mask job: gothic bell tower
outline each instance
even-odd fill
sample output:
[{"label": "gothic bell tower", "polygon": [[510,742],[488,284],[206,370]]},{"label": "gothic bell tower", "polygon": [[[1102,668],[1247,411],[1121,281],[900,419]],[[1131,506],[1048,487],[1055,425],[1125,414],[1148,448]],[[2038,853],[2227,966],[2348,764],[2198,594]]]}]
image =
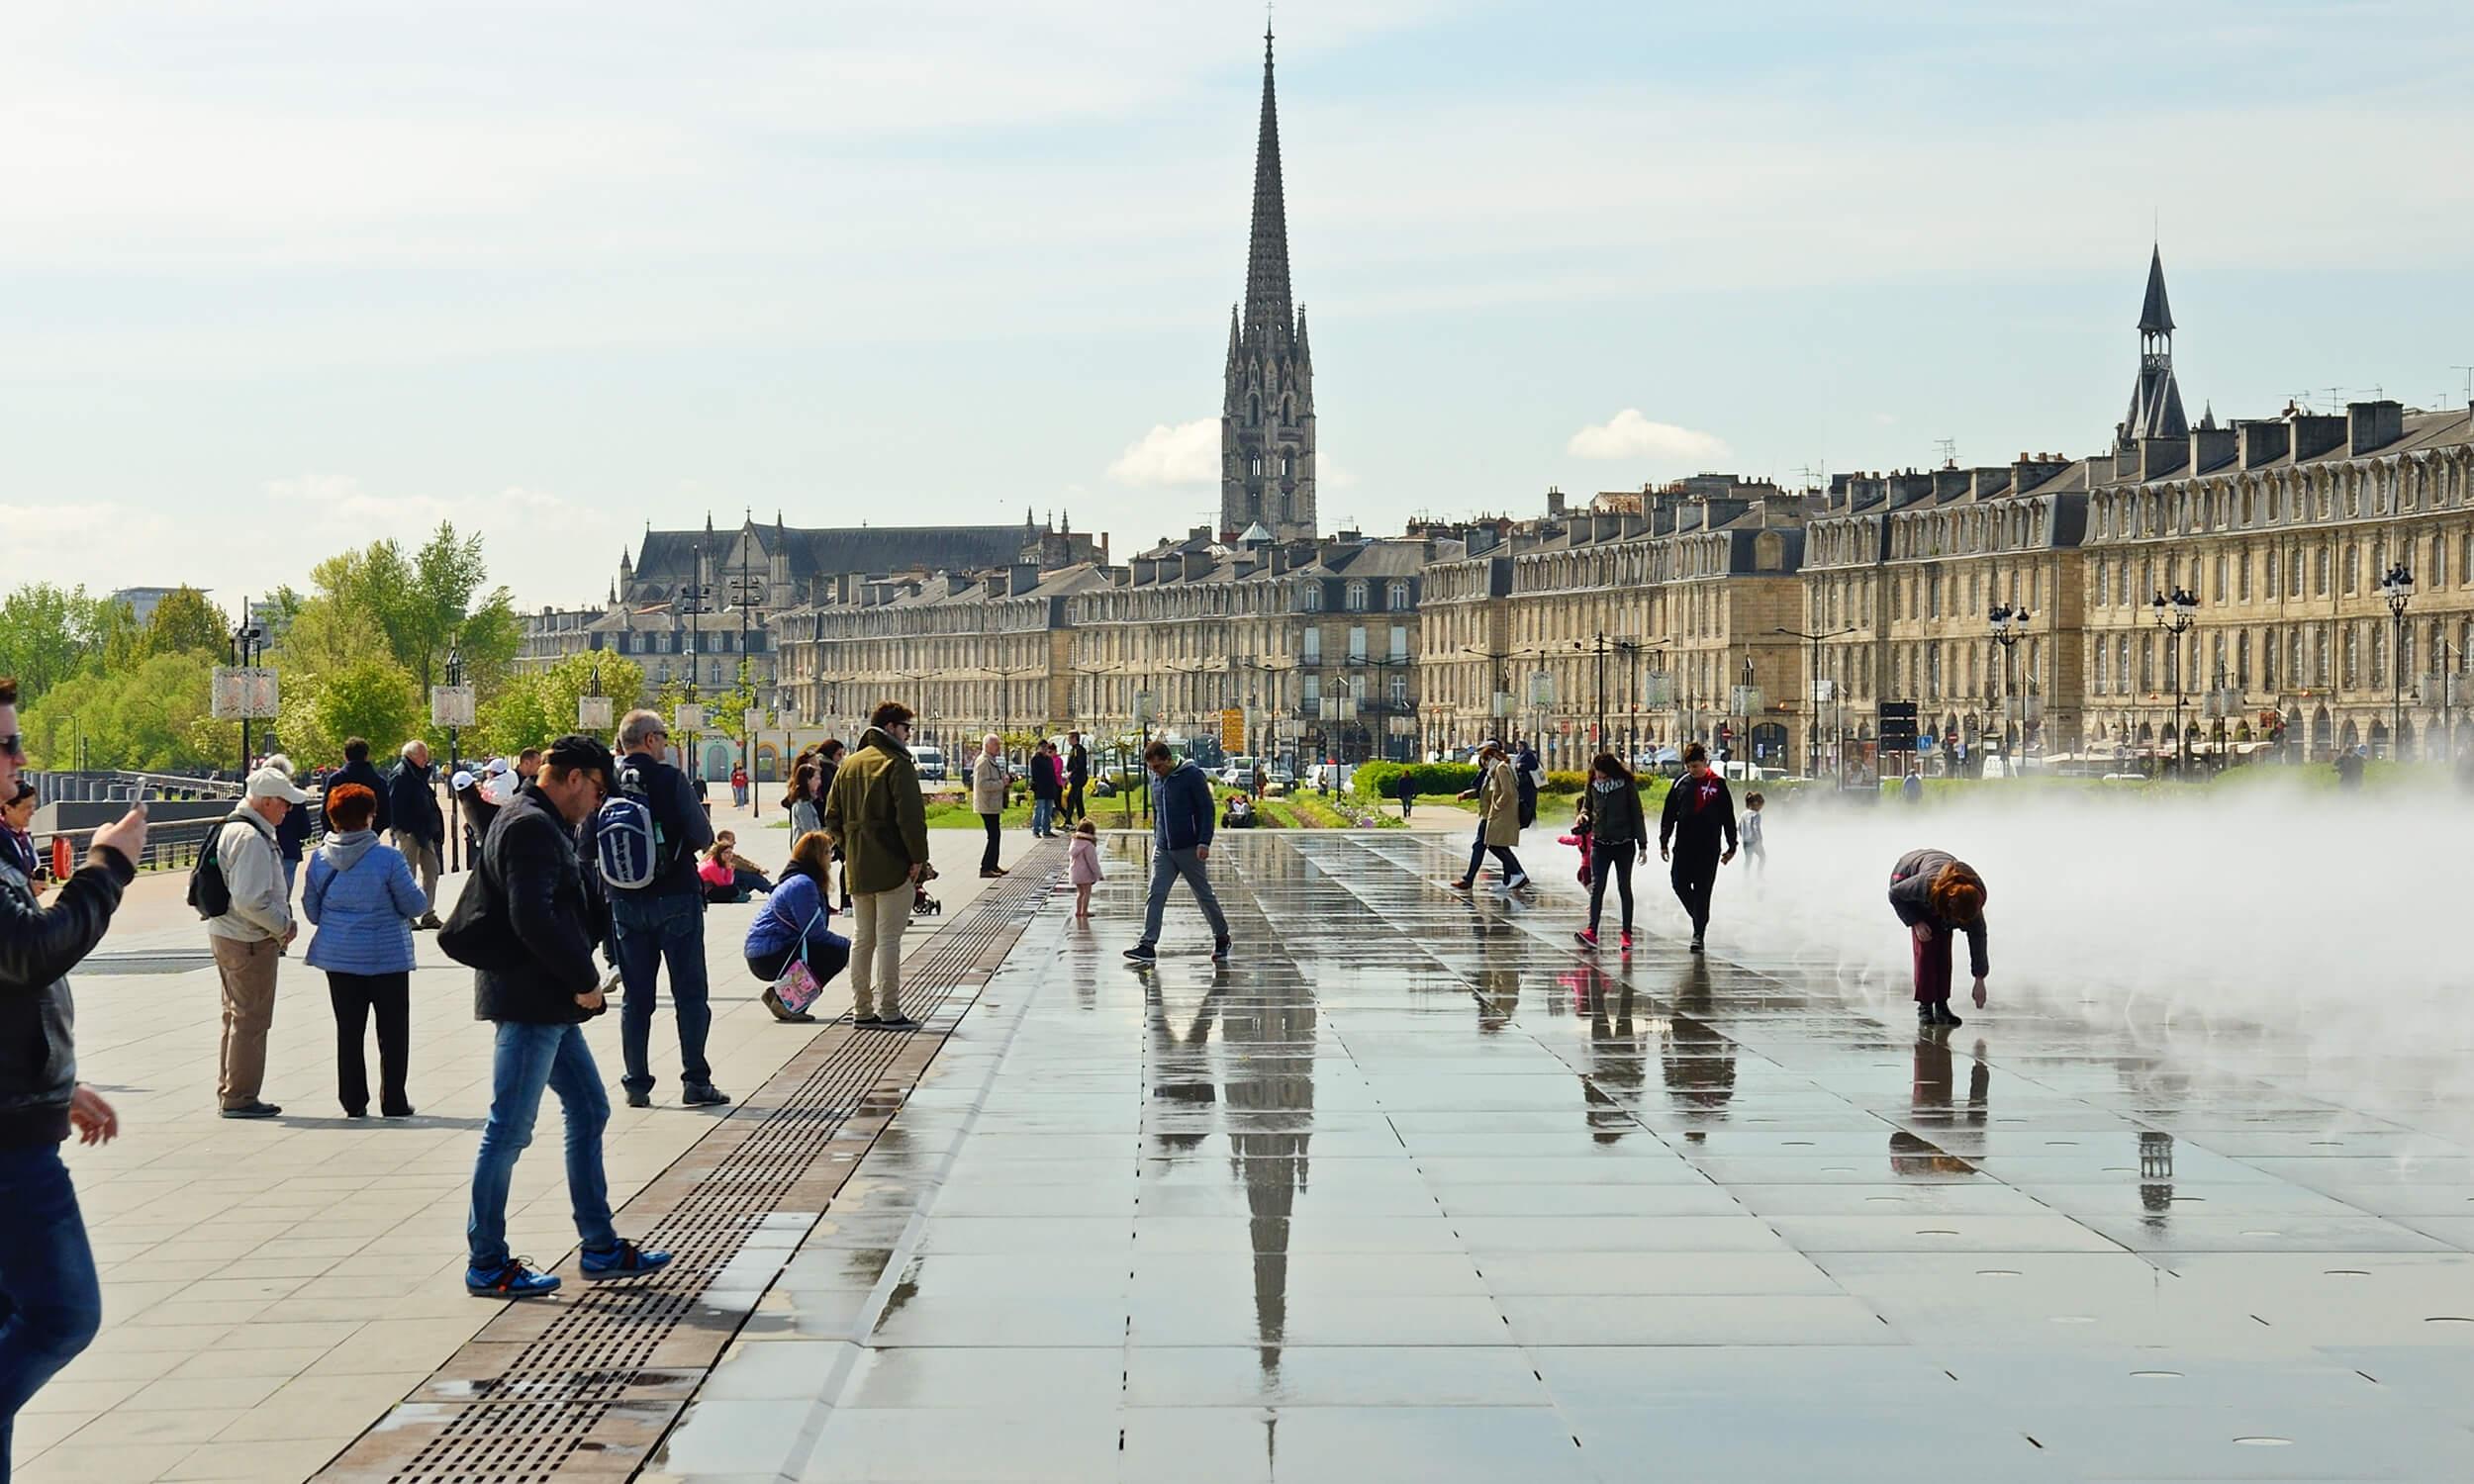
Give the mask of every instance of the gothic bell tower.
[{"label": "gothic bell tower", "polygon": [[1315,435],[1310,353],[1304,310],[1292,306],[1274,79],[1272,37],[1268,31],[1245,299],[1232,309],[1226,361],[1221,445],[1222,469],[1221,526],[1223,534],[1236,537],[1258,522],[1278,540],[1314,539],[1319,533],[1316,508]]}]

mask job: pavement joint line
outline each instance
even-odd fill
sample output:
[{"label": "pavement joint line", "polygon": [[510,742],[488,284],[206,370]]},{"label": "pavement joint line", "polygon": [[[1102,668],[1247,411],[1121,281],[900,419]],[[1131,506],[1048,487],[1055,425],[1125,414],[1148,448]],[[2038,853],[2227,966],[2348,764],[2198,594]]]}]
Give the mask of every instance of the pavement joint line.
[{"label": "pavement joint line", "polygon": [[[920,963],[904,965],[904,990],[937,995],[921,1017],[932,1022],[967,987],[969,992],[941,1033],[864,1036],[846,1024],[825,1024],[780,1070],[626,1203],[624,1214],[654,1214],[645,1245],[673,1245],[673,1272],[696,1286],[677,1287],[678,1277],[585,1289],[566,1301],[507,1304],[467,1345],[512,1349],[490,1375],[476,1376],[452,1359],[368,1428],[316,1477],[337,1483],[382,1477],[396,1484],[534,1484],[589,1458],[591,1473],[649,1458],[762,1297],[723,1307],[708,1303],[725,1266],[749,1249],[748,1240],[818,1165],[834,1132],[865,1111],[889,1070],[912,1063],[905,1097],[985,984],[970,982],[990,949],[1018,938],[1064,864],[1061,851],[1035,846],[1004,880],[985,890],[940,931]],[[837,1191],[862,1162],[855,1158],[827,1173]],[[867,1136],[871,1144],[903,1100],[894,1097]],[[799,1250],[783,1247],[764,1292]],[[822,1190],[802,1241],[833,1194]],[[695,1375],[696,1386],[679,1387],[681,1370]],[[755,1178],[732,1177],[751,1164]]]}]

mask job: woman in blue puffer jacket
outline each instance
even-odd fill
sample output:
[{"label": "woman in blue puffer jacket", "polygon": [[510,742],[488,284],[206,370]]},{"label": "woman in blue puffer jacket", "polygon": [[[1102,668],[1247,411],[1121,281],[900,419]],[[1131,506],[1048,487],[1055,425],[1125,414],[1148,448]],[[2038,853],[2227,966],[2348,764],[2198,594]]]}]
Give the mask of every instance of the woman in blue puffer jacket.
[{"label": "woman in blue puffer jacket", "polygon": [[333,828],[309,867],[303,900],[305,916],[317,926],[306,955],[307,965],[327,971],[337,1031],[337,1095],[348,1117],[366,1117],[368,1100],[364,1046],[368,1018],[375,1011],[380,1058],[381,1111],[386,1118],[405,1118],[414,1114],[406,1090],[409,1057],[409,974],[415,964],[411,924],[429,908],[402,853],[378,841],[371,827],[378,806],[375,792],[360,785],[346,785],[331,792],[326,803]]},{"label": "woman in blue puffer jacket", "polygon": [[804,1008],[785,1004],[772,986],[796,959],[804,961],[819,986],[830,981],[848,963],[849,941],[829,929],[831,911],[822,887],[832,854],[832,838],[819,830],[799,835],[790,858],[765,904],[751,922],[742,949],[751,973],[768,985],[761,998],[777,1021],[811,1024],[815,1017]]}]

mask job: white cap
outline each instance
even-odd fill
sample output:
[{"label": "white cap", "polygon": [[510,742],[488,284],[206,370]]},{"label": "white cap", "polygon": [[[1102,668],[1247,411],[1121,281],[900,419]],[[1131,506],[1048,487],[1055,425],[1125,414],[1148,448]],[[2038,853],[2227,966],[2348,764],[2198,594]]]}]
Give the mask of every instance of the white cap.
[{"label": "white cap", "polygon": [[474,775],[468,771],[456,771],[449,780],[451,788],[459,791],[471,786],[474,781]]},{"label": "white cap", "polygon": [[292,804],[300,804],[309,801],[310,795],[295,786],[284,770],[270,766],[262,766],[247,778],[244,796],[251,799],[269,797],[280,798]]},{"label": "white cap", "polygon": [[485,776],[495,777],[506,774],[511,766],[505,757],[494,757],[489,761],[484,770]]}]

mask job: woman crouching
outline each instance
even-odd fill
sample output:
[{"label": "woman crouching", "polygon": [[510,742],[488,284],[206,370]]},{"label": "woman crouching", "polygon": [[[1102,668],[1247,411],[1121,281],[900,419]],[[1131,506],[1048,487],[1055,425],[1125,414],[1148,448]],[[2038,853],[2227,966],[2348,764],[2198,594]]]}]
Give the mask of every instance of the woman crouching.
[{"label": "woman crouching", "polygon": [[1894,868],[1887,897],[1900,920],[1911,929],[1917,1013],[1919,1025],[1954,1027],[1962,1022],[1950,1008],[1952,978],[1951,934],[1963,930],[1970,945],[1973,1004],[1980,1009],[1986,1004],[1987,939],[1983,908],[1988,892],[1976,870],[1944,851],[1923,849],[1901,856]]}]

